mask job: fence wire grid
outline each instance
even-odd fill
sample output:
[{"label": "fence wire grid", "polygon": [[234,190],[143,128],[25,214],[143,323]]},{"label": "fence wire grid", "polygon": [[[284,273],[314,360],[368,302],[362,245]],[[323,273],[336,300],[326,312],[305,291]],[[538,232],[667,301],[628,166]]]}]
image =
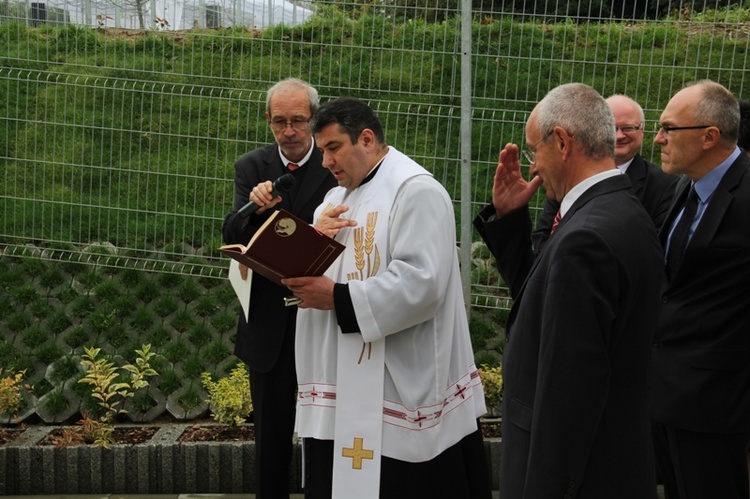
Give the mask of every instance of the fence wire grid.
[{"label": "fence wire grid", "polygon": [[[382,119],[388,142],[426,166],[448,190],[455,203],[467,302],[479,308],[509,308],[508,292],[470,228],[471,219],[488,201],[498,154],[505,142],[523,142],[523,125],[536,103],[554,86],[576,80],[591,85],[605,96],[624,92],[643,105],[647,124],[642,156],[659,165],[659,156],[652,144],[659,115],[669,98],[689,81],[709,77],[725,85],[739,97],[748,97],[748,2],[645,2],[641,17],[622,2],[571,2],[382,0],[377,2],[244,0],[229,2],[146,0],[20,2],[0,1],[0,38],[6,46],[0,59],[0,188],[0,244],[7,254],[29,253],[38,258],[82,261],[89,264],[225,277],[228,260],[217,253],[223,216],[232,208],[234,160],[246,152],[274,141],[264,119],[265,90],[280,79],[295,75],[317,86],[323,102],[345,94],[368,100]],[[540,210],[542,198],[537,196],[533,209]]]}]

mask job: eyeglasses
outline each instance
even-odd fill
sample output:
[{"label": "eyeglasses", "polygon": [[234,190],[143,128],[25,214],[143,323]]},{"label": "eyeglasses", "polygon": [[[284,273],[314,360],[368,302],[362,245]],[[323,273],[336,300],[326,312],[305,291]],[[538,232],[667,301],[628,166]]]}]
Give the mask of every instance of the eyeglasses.
[{"label": "eyeglasses", "polygon": [[279,132],[286,130],[287,126],[291,127],[295,131],[301,131],[307,128],[307,126],[311,120],[311,117],[306,119],[295,119],[288,121],[281,119],[269,120],[268,122],[272,130]]},{"label": "eyeglasses", "polygon": [[678,127],[665,125],[658,123],[659,131],[661,131],[665,139],[670,139],[670,133],[674,131],[698,129],[702,129],[710,127],[715,125],[704,125],[688,126]]},{"label": "eyeglasses", "polygon": [[626,134],[630,134],[638,131],[642,129],[643,125],[641,124],[639,125],[631,125],[617,126],[616,128],[616,132],[617,130],[621,131]]},{"label": "eyeglasses", "polygon": [[522,149],[522,153],[531,166],[535,163],[535,158],[536,150],[539,144],[546,140],[554,131],[554,129],[543,136],[541,139],[531,146],[527,146]]}]

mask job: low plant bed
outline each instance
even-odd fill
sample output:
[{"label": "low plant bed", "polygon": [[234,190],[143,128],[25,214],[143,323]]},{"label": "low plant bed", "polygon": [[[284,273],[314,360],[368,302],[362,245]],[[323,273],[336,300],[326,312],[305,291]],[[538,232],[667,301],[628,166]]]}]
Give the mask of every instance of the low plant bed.
[{"label": "low plant bed", "polygon": [[[131,426],[127,427],[115,427],[112,436],[115,444],[141,444],[150,441],[159,428],[152,426]],[[80,445],[93,444],[93,442],[87,440],[82,443],[72,442],[66,433],[66,427],[61,427],[53,430],[46,435],[38,444],[43,446],[48,445],[63,447],[74,445]]]},{"label": "low plant bed", "polygon": [[[254,427],[250,424],[235,426],[217,424],[210,420],[194,422],[185,428],[177,440],[181,443],[194,442],[239,442],[254,441]],[[116,444],[141,444],[149,442],[160,427],[153,422],[146,425],[138,425],[116,426],[113,435]],[[0,429],[0,446],[11,444],[22,435],[29,425],[23,425],[23,427],[15,428],[4,427]],[[484,438],[499,438],[501,434],[501,419],[489,419],[481,421],[481,427]],[[64,446],[63,427],[57,427],[48,432],[38,445],[49,446]],[[162,417],[162,421],[158,424],[177,424],[177,421],[167,421]]]}]

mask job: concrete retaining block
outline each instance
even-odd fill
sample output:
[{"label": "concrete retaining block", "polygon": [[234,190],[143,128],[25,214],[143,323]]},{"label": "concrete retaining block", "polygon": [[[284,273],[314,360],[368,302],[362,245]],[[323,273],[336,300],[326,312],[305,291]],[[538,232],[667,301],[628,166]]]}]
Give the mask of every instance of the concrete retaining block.
[{"label": "concrete retaining block", "polygon": [[[149,494],[254,493],[256,489],[254,462],[254,442],[178,442],[178,438],[190,424],[169,424],[161,426],[149,443],[133,445],[113,445],[111,450],[94,446],[76,446],[61,448],[37,445],[54,427],[42,426],[29,428],[13,442],[0,448],[0,495],[105,494]],[[500,454],[500,439],[485,439],[485,450],[492,479],[492,488],[497,491]],[[302,493],[302,455],[300,442],[295,442],[290,482],[292,493]]]}]

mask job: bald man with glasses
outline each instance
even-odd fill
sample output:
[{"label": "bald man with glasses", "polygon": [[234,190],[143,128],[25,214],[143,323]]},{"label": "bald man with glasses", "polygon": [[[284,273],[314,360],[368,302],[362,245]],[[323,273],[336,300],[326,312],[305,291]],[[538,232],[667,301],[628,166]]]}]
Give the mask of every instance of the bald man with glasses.
[{"label": "bald man with glasses", "polygon": [[[661,168],[647,161],[640,155],[644,134],[645,117],[641,106],[628,96],[616,94],[606,99],[607,103],[615,116],[616,132],[615,155],[616,167],[629,178],[634,193],[649,214],[657,230],[661,227],[674,194],[674,190],[678,180],[677,176],[663,172]],[[559,209],[559,203],[547,197],[532,237],[535,249],[539,250],[547,240],[556,215]],[[527,161],[533,162],[533,156],[525,152]]]},{"label": "bald man with glasses", "polygon": [[665,254],[665,278],[661,292],[662,307],[652,347],[650,406],[657,461],[667,499],[747,499],[749,495],[746,450],[750,428],[750,160],[738,146],[740,115],[738,101],[725,87],[709,79],[685,87],[673,96],[660,117],[660,130],[654,140],[661,148],[662,169],[669,173],[682,175],[660,234]]}]

